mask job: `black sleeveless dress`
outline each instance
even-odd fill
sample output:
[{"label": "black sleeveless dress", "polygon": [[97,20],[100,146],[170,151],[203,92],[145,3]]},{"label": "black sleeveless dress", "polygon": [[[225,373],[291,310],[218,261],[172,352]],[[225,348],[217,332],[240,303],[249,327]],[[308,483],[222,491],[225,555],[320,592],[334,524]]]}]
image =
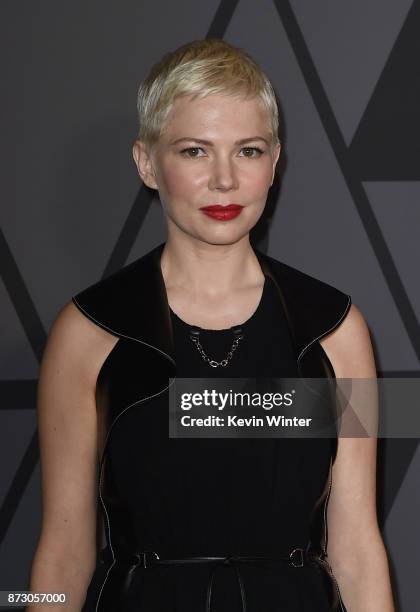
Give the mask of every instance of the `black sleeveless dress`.
[{"label": "black sleeveless dress", "polygon": [[[310,537],[310,513],[327,480],[331,453],[331,439],[206,438],[168,439],[168,397],[164,393],[140,410],[126,411],[113,435],[108,451],[111,469],[118,492],[128,509],[132,524],[143,550],[156,551],[162,555],[224,555],[228,552],[233,554],[274,556],[297,547],[307,549]],[[190,326],[171,311],[178,377],[299,376],[285,319],[279,316],[279,306],[273,282],[266,276],[261,300],[254,314],[241,325],[244,335],[228,366],[215,368],[206,363],[189,337]],[[240,571],[246,595],[247,612],[327,612],[330,608],[322,569],[317,565],[299,568],[276,563],[242,565]],[[210,565],[199,565],[140,567],[133,572],[122,612],[205,612]],[[211,612],[244,612],[238,583],[231,566],[221,565],[214,576],[211,600]],[[219,361],[228,353],[234,337],[231,329],[213,330],[202,329],[200,335],[202,347],[210,357]]]},{"label": "black sleeveless dress", "polygon": [[[326,509],[331,483],[331,468],[337,448],[336,438],[169,438],[168,393],[172,377],[262,377],[335,376],[318,340],[340,324],[352,305],[350,296],[255,249],[266,279],[258,308],[246,322],[240,322],[244,335],[227,367],[213,368],[204,360],[189,337],[190,324],[180,319],[169,307],[159,265],[163,244],[109,277],[84,289],[72,298],[81,312],[97,325],[120,337],[99,371],[96,392],[101,458],[98,490],[106,542],[89,585],[83,612],[346,612],[336,580],[326,562]],[[315,551],[318,558],[301,567],[269,560],[239,564],[207,563],[144,566],[133,563],[132,550],[155,551],[162,558],[235,555],[281,557],[296,548]],[[201,330],[200,342],[211,359],[222,360],[232,346],[232,329]]]}]

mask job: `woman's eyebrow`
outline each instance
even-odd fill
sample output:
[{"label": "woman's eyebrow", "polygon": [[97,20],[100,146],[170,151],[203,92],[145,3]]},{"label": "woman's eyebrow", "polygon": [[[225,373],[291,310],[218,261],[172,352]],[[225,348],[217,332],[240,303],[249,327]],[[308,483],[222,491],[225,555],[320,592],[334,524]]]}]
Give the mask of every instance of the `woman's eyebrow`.
[{"label": "woman's eyebrow", "polygon": [[[206,145],[213,146],[214,143],[210,141],[202,139],[191,137],[182,137],[170,142],[170,145],[174,145],[179,143],[183,141],[191,141]],[[238,145],[245,144],[248,142],[259,140],[264,141],[269,146],[269,141],[265,138],[261,136],[255,136],[253,137],[245,138],[235,142],[234,145]]]}]

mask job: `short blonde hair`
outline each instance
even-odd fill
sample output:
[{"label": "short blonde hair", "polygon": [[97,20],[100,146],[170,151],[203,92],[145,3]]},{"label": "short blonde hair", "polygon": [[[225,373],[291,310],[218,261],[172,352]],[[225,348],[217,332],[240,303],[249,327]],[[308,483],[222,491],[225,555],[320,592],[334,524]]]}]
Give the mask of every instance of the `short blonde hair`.
[{"label": "short blonde hair", "polygon": [[159,62],[154,65],[145,79],[140,84],[137,96],[137,106],[139,125],[138,139],[144,142],[147,148],[151,149],[162,133],[166,120],[176,98],[185,95],[193,94],[193,98],[202,97],[212,94],[223,94],[249,98],[258,97],[268,111],[273,145],[280,142],[278,134],[279,126],[279,115],[275,93],[270,81],[254,60],[243,50],[232,45],[221,39],[205,39],[191,41],[164,55]]}]

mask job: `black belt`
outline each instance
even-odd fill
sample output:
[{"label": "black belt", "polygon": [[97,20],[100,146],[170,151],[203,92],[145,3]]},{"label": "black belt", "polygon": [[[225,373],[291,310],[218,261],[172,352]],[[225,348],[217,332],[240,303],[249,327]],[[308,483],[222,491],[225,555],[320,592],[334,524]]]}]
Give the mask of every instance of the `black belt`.
[{"label": "black belt", "polygon": [[216,556],[193,556],[173,558],[162,558],[155,552],[151,552],[147,551],[135,553],[133,559],[133,563],[130,569],[130,574],[138,567],[148,568],[155,565],[164,564],[207,563],[215,563],[211,571],[207,587],[206,602],[206,612],[211,612],[211,598],[213,581],[216,569],[221,566],[229,566],[233,568],[237,577],[241,595],[242,605],[243,612],[247,612],[245,590],[242,578],[237,564],[244,562],[256,562],[260,561],[271,562],[284,562],[294,567],[302,567],[312,561],[318,556],[313,553],[311,553],[301,548],[296,548],[291,551],[289,555],[272,557],[268,556],[246,556],[238,555]]}]

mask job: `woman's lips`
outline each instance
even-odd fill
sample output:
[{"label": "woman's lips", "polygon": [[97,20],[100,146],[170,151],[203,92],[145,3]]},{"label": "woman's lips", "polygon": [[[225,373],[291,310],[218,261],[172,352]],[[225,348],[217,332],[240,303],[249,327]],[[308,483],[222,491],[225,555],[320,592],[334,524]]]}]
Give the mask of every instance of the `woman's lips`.
[{"label": "woman's lips", "polygon": [[219,220],[225,221],[230,220],[238,216],[242,210],[243,206],[235,204],[230,204],[225,206],[219,205],[214,205],[203,207],[200,209],[203,213],[212,218]]}]

